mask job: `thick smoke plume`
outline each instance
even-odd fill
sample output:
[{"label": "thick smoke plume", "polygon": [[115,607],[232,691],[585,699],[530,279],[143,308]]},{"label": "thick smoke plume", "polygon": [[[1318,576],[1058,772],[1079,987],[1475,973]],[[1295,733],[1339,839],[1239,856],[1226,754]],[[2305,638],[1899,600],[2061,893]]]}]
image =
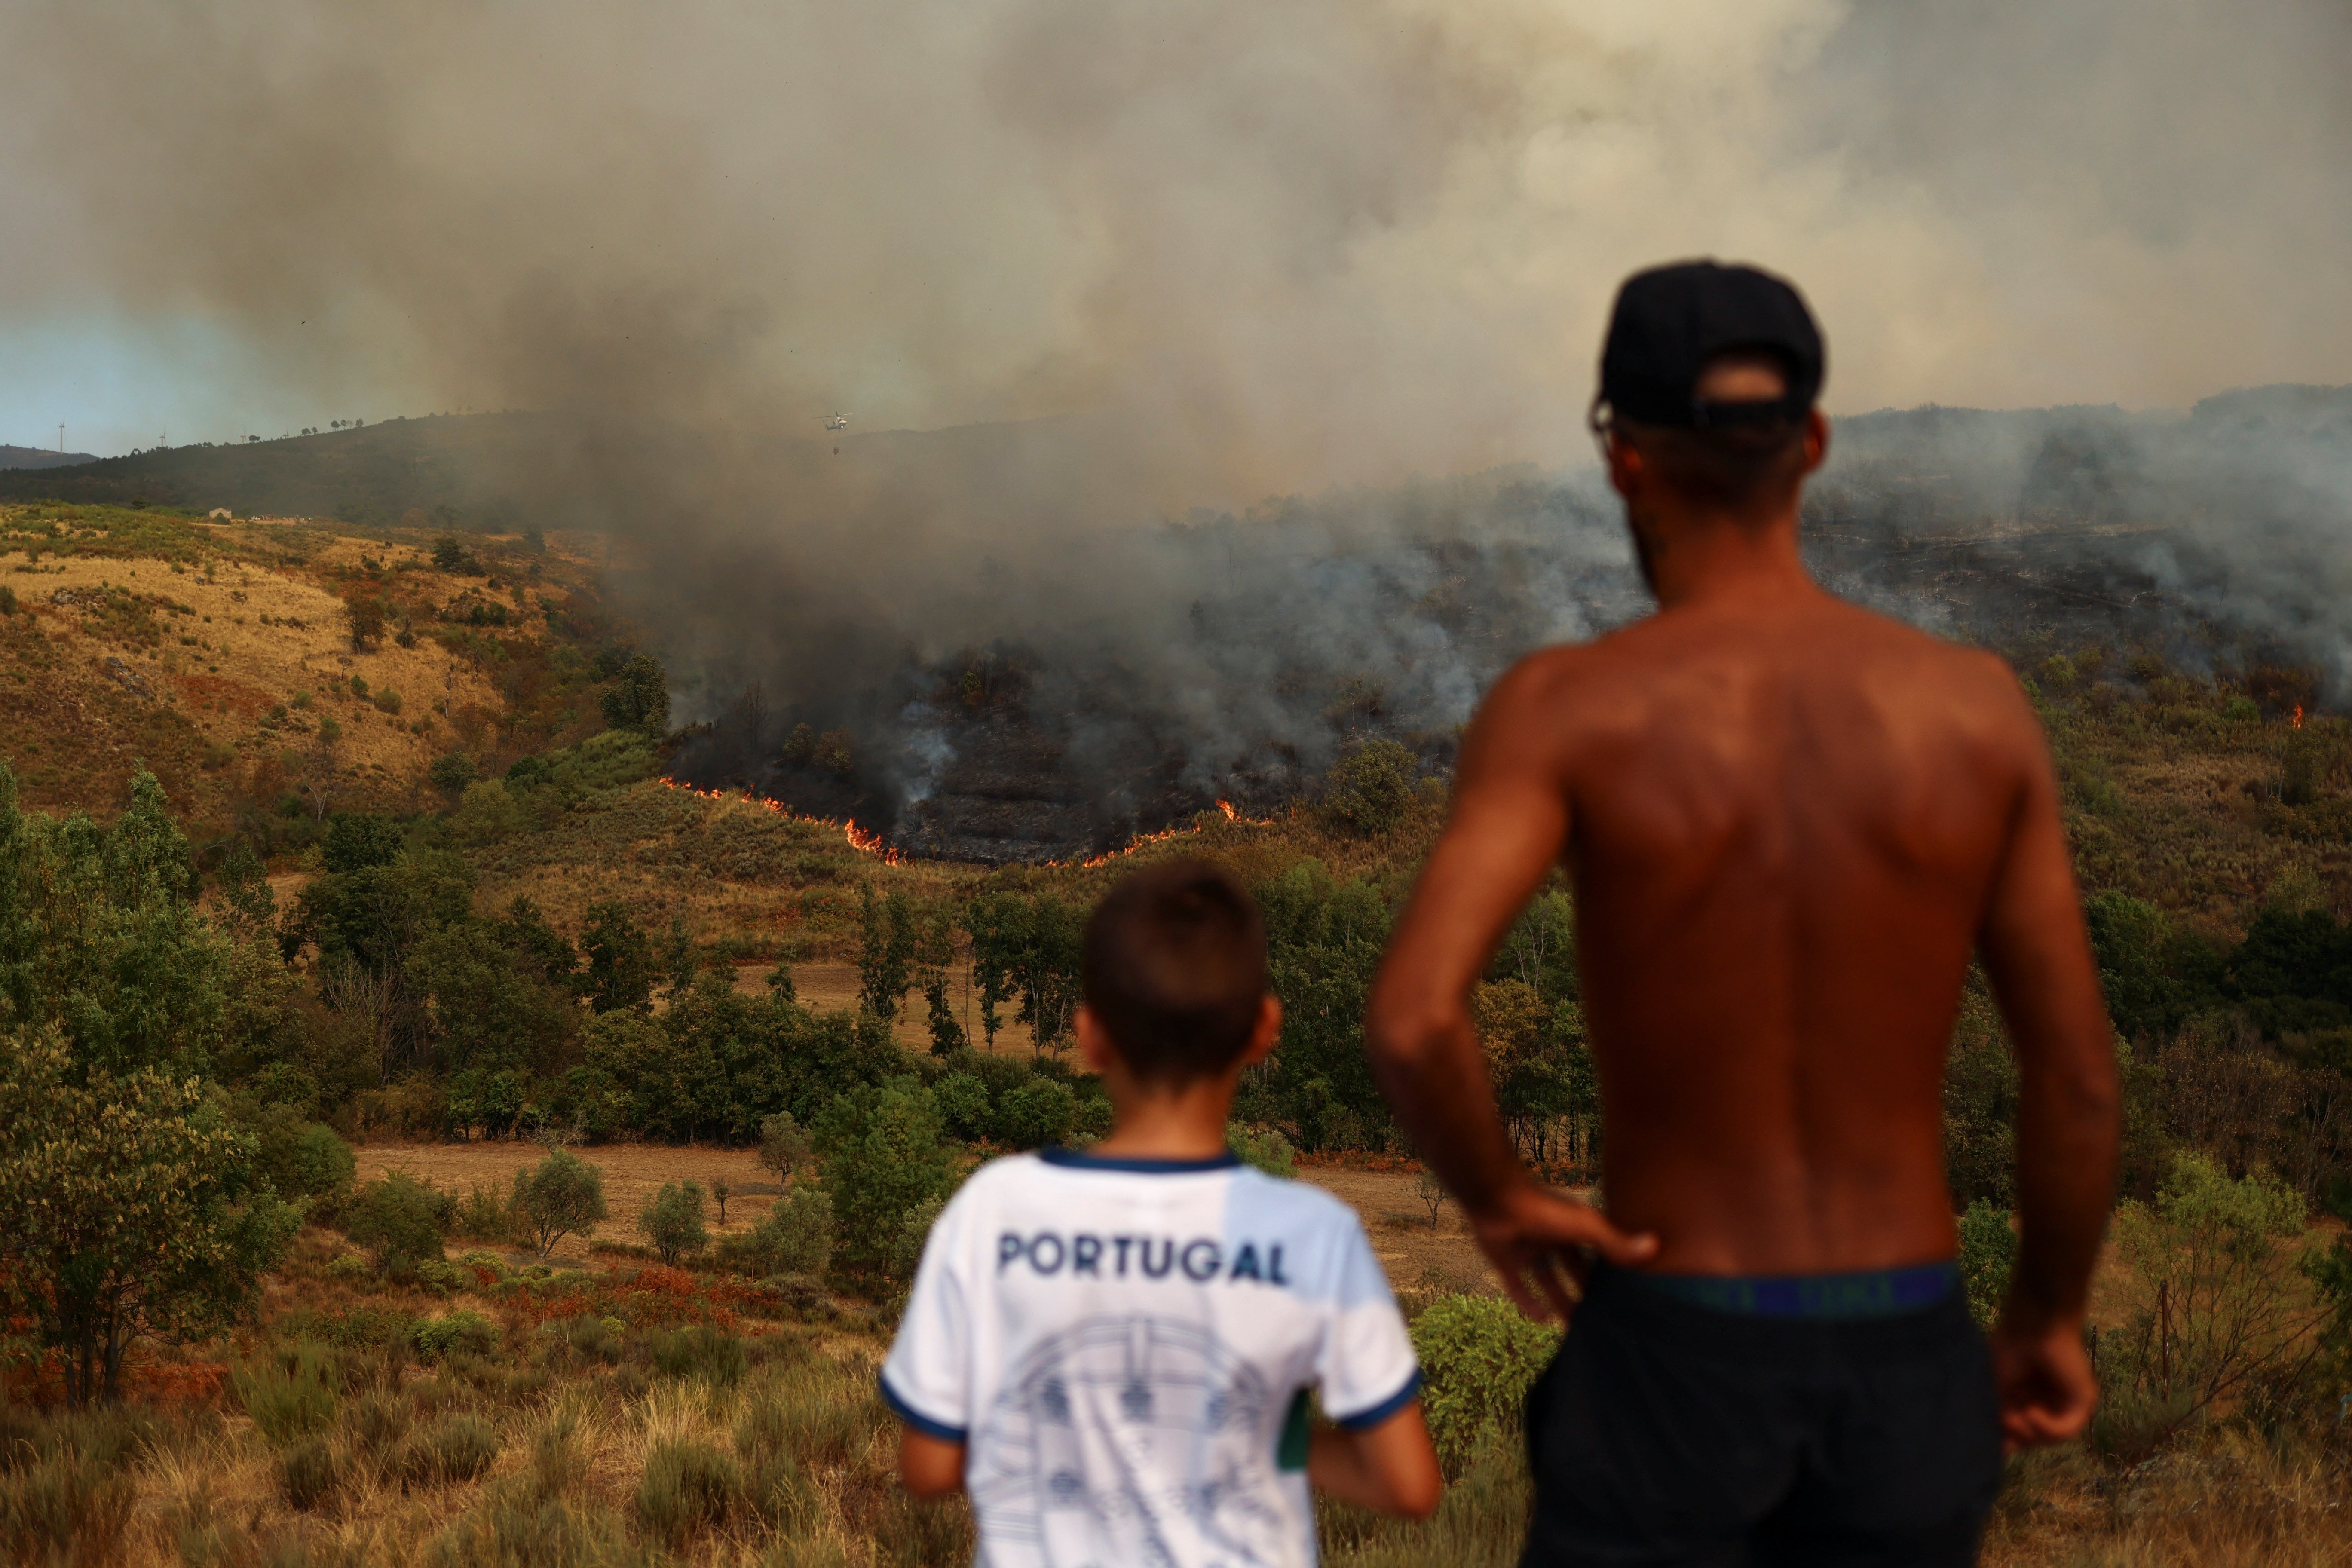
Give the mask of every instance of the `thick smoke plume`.
[{"label": "thick smoke plume", "polygon": [[[845,795],[894,816],[940,796],[1027,803],[940,841],[1028,840],[1016,818],[1060,809],[1104,833],[1218,788],[1309,775],[1368,727],[1438,747],[1484,679],[1528,640],[1588,632],[1639,607],[1622,549],[1589,482],[1537,481],[1575,458],[1601,321],[1615,280],[1639,264],[1699,252],[1760,259],[1804,285],[1828,329],[1832,409],[1940,404],[2186,405],[2229,385],[2352,380],[2352,321],[2333,260],[2352,247],[2352,17],[2335,4],[2004,0],[1950,15],[1892,0],[1332,0],[1171,6],[1137,0],[877,0],[866,5],[314,3],[18,0],[0,12],[0,195],[15,222],[0,258],[0,326],[71,315],[151,334],[157,370],[273,409],[524,408],[562,414],[528,463],[485,453],[474,487],[491,512],[623,531],[638,543],[634,593],[680,679],[687,718],[734,715],[740,774],[801,721],[864,737]],[[2294,505],[2183,521],[2113,570],[2174,584],[2171,603],[2258,623],[2344,571],[2340,475],[2298,476]],[[2049,431],[1986,427],[1964,453],[1984,519],[2014,513]],[[2159,485],[2183,445],[2108,420]],[[1855,480],[1955,507],[1948,483],[1874,470]],[[2263,432],[2247,424],[2231,460],[2263,474]],[[170,357],[186,342],[236,344],[234,362]],[[2260,571],[2213,565],[2250,541],[2272,553]],[[1885,590],[1933,620],[1935,588]],[[1013,694],[964,701],[965,674]]]}]

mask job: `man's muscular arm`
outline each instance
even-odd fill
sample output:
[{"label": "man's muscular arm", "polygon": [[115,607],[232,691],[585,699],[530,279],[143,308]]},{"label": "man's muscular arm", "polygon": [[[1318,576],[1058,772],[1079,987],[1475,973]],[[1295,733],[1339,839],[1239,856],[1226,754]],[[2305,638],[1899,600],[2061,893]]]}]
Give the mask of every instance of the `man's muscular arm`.
[{"label": "man's muscular arm", "polygon": [[1513,920],[1559,858],[1569,829],[1569,809],[1555,761],[1544,749],[1556,728],[1528,712],[1540,668],[1530,662],[1512,671],[1491,694],[1465,740],[1449,823],[1421,873],[1370,994],[1366,1039],[1375,1072],[1396,1115],[1458,1200],[1508,1292],[1531,1316],[1548,1316],[1526,1281],[1532,1272],[1550,1307],[1565,1318],[1571,1300],[1558,1268],[1578,1271],[1584,1247],[1621,1264],[1637,1261],[1655,1251],[1655,1238],[1624,1237],[1591,1206],[1559,1198],[1537,1184],[1521,1165],[1504,1134],[1468,1009],[1468,994]]},{"label": "man's muscular arm", "polygon": [[1988,974],[2016,1049],[2021,1073],[2018,1186],[2021,1239],[2011,1295],[1992,1338],[2005,1440],[2013,1447],[2063,1441],[2084,1428],[2097,1393],[2081,1336],[2089,1281],[2112,1205],[2119,1149],[2118,1090],[2111,1035],[2060,818],[2055,782],[2038,725],[2020,697],[2015,697],[2022,779],[2007,848],[1991,890],[1979,943]]}]

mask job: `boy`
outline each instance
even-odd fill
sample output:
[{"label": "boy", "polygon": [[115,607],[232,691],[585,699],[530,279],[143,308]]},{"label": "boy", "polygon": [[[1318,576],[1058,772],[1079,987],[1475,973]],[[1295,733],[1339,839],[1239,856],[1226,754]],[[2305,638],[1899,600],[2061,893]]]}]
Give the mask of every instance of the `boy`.
[{"label": "boy", "polygon": [[[1384,1276],[1351,1210],[1327,1194],[1242,1166],[1223,1135],[1239,1074],[1274,1048],[1282,1012],[1266,990],[1265,931],[1255,905],[1230,878],[1202,863],[1175,861],[1129,877],[1096,910],[1084,936],[1077,1046],[1113,1101],[1114,1131],[1087,1153],[1054,1149],[995,1161],[974,1173],[942,1213],[929,1239],[897,1343],[881,1373],[882,1394],[905,1423],[901,1474],[918,1498],[970,1489],[988,1568],[1311,1564],[1316,1552],[1309,1486],[1369,1509],[1422,1518],[1436,1506],[1441,1481],[1417,1400],[1419,1371]],[[1307,1432],[1310,1387],[1338,1426]]]}]

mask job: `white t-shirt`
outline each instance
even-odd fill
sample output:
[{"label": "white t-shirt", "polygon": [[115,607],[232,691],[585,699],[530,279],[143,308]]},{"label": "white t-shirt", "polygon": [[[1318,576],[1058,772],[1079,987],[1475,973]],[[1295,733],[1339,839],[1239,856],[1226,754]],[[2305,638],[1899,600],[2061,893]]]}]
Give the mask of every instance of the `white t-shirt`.
[{"label": "white t-shirt", "polygon": [[993,1161],[974,1173],[942,1212],[929,1238],[896,1344],[880,1374],[885,1399],[916,1430],[967,1445],[965,1479],[978,1521],[983,1568],[1211,1568],[1314,1563],[1314,1519],[1304,1472],[1307,1389],[1340,1426],[1366,1428],[1390,1417],[1414,1395],[1420,1380],[1409,1338],[1383,1273],[1351,1209],[1319,1189],[1264,1175],[1229,1154],[1209,1161],[1120,1160],[1052,1150]]}]

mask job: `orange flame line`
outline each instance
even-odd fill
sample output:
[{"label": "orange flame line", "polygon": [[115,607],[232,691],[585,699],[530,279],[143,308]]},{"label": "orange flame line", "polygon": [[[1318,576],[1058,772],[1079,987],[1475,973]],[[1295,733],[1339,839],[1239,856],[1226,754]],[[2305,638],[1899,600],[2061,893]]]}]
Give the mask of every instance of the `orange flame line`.
[{"label": "orange flame line", "polygon": [[[1198,813],[1191,825],[1169,827],[1153,833],[1139,836],[1119,848],[1079,861],[1081,868],[1097,868],[1150,846],[1202,831],[1198,817],[1205,814]],[[1220,798],[1215,805],[1227,822],[1240,826],[1265,826],[1272,825],[1271,819],[1259,819],[1242,816],[1229,801]]]},{"label": "orange flame line", "polygon": [[878,833],[862,833],[856,824],[791,812],[778,802],[744,792],[733,795],[725,791],[699,789],[665,777],[659,781],[665,787],[715,802],[739,800],[746,805],[758,805],[786,819],[814,827],[841,830],[853,848],[895,867],[905,863],[899,851],[887,847]]},{"label": "orange flame line", "polygon": [[[841,830],[851,847],[894,868],[908,863],[900,851],[887,846],[879,834],[860,829],[856,824],[790,812],[781,803],[746,792],[733,794],[721,790],[698,788],[665,777],[658,781],[664,787],[718,803],[738,801],[748,805],[757,805],[792,821],[815,827]],[[1201,831],[1200,812],[1191,825],[1175,826],[1150,834],[1138,836],[1122,847],[1077,862],[1082,868],[1097,868],[1146,847]],[[1247,826],[1272,826],[1272,819],[1243,816],[1229,800],[1220,799],[1214,804],[1227,823]],[[1066,860],[1048,864],[1067,865]]]},{"label": "orange flame line", "polygon": [[2291,721],[2291,727],[2298,730],[2303,727],[2305,710],[2302,704],[2296,704]]}]

